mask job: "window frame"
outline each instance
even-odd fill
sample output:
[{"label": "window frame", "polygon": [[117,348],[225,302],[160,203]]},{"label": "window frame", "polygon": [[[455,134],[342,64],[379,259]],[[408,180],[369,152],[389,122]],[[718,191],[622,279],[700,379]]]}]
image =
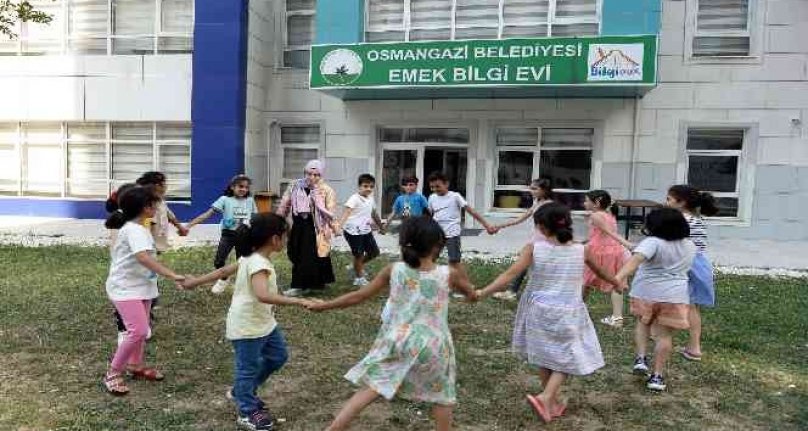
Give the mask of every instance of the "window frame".
[{"label": "window frame", "polygon": [[[691,64],[756,64],[762,62],[763,13],[766,9],[766,0],[748,0],[747,28],[746,32],[710,32],[704,33],[698,31],[698,12],[699,0],[686,0],[685,45],[685,50],[684,54],[687,62]],[[700,56],[694,55],[693,44],[696,37],[709,36],[745,36],[749,38],[749,53],[745,55],[726,55],[722,56],[710,55]]]},{"label": "window frame", "polygon": [[[689,159],[691,152],[695,155],[705,155],[702,153],[708,152],[715,156],[725,155],[738,156],[738,177],[736,181],[736,187],[738,203],[737,216],[717,217],[705,217],[714,225],[745,226],[751,226],[751,219],[754,194],[754,186],[756,171],[756,162],[757,144],[759,129],[757,123],[708,122],[682,121],[679,128],[680,142],[679,160],[676,171],[677,182],[687,184],[689,169]],[[716,130],[742,130],[744,134],[741,150],[687,150],[688,131],[693,129]],[[734,198],[733,193],[720,192],[712,194],[717,198],[724,197]]]},{"label": "window frame", "polygon": [[[286,64],[286,53],[294,51],[308,51],[310,57],[311,45],[289,45],[288,41],[289,19],[293,17],[302,16],[306,16],[311,17],[312,26],[316,26],[316,12],[317,0],[314,1],[314,9],[306,9],[302,10],[288,11],[288,0],[284,0],[283,5],[282,39],[283,43],[283,51],[280,58],[281,67],[285,69],[298,70],[308,70],[311,66],[304,68]],[[316,27],[313,31],[314,31],[316,37]],[[312,45],[314,41],[314,36],[312,39]]]},{"label": "window frame", "polygon": [[685,145],[686,157],[685,161],[687,178],[685,182],[689,184],[689,176],[690,160],[692,156],[705,157],[737,157],[735,192],[720,192],[709,190],[702,190],[710,193],[717,198],[733,198],[737,200],[738,206],[737,214],[734,216],[714,216],[709,218],[714,219],[722,219],[722,220],[739,218],[741,210],[741,189],[743,170],[743,152],[746,140],[747,130],[740,128],[716,128],[712,129],[697,127],[690,127],[687,129],[688,135],[691,130],[741,130],[743,133],[743,137],[741,149],[737,150],[692,150],[687,147],[689,143],[689,135],[684,137],[686,141]]},{"label": "window frame", "polygon": [[[272,123],[271,139],[274,143],[269,158],[269,169],[270,187],[280,195],[284,192],[281,186],[283,184],[288,184],[300,178],[285,178],[283,175],[284,163],[284,148],[305,149],[315,149],[317,152],[317,159],[322,159],[324,154],[325,132],[325,124],[319,121],[303,122],[296,120],[288,120],[290,121],[276,122]],[[290,143],[286,144],[282,142],[282,129],[286,127],[314,127],[318,127],[318,141],[305,143]]]},{"label": "window frame", "polygon": [[[450,36],[448,40],[476,40],[474,39],[456,39],[457,29],[488,29],[497,28],[497,38],[487,40],[503,40],[504,27],[521,27],[542,26],[547,27],[546,37],[553,37],[553,26],[558,25],[591,24],[597,24],[598,28],[596,36],[602,35],[602,20],[603,0],[594,0],[596,4],[595,18],[584,18],[556,17],[557,2],[562,0],[548,0],[548,11],[546,21],[539,21],[523,22],[516,25],[508,26],[505,20],[504,11],[506,0],[498,0],[498,20],[497,25],[481,26],[457,25],[457,0],[451,0],[450,24],[448,29]],[[369,0],[365,0],[364,27],[363,41],[368,42],[368,33],[380,33],[392,31],[399,31],[403,33],[404,39],[390,42],[411,42],[411,30],[441,30],[445,27],[413,27],[411,20],[411,0],[403,0],[402,27],[389,25],[370,31],[370,13]],[[562,37],[574,37],[572,36],[558,36]]]},{"label": "window frame", "polygon": [[[76,36],[71,34],[70,23],[70,16],[71,0],[58,0],[61,11],[60,35],[59,39],[38,39],[28,37],[29,26],[48,25],[30,22],[14,24],[13,29],[19,36],[12,44],[16,47],[15,51],[0,52],[0,59],[4,56],[72,55],[187,55],[193,53],[195,2],[191,0],[191,31],[187,33],[163,31],[162,12],[164,0],[152,0],[155,4],[154,26],[152,34],[142,34],[122,35],[114,33],[114,6],[115,0],[106,0],[106,29],[104,34]],[[115,40],[135,40],[145,38],[151,38],[151,52],[133,53],[115,53]],[[105,48],[105,54],[77,51],[72,50],[71,41],[78,40],[104,40]],[[161,48],[161,42],[173,38],[187,38],[190,47],[189,51],[174,51]],[[49,51],[27,50],[26,43],[39,40],[59,42],[59,50]]]},{"label": "window frame", "polygon": [[[591,151],[589,179],[590,188],[586,190],[580,189],[554,188],[554,193],[569,194],[582,194],[599,187],[600,171],[597,159],[600,136],[600,128],[597,124],[589,123],[574,124],[562,123],[545,123],[541,124],[529,123],[503,123],[492,125],[493,138],[491,141],[494,148],[493,175],[493,182],[490,194],[492,210],[499,212],[522,212],[525,208],[514,208],[516,209],[498,207],[495,196],[497,191],[513,191],[529,193],[529,184],[519,185],[499,185],[499,178],[500,152],[524,152],[529,151],[533,152],[533,162],[530,180],[536,177],[536,172],[541,177],[540,167],[542,151],[558,150],[563,151]],[[542,135],[543,129],[585,129],[592,130],[592,141],[589,147],[580,145],[561,148],[550,147],[546,148],[542,146]],[[497,130],[505,128],[516,128],[537,129],[537,142],[535,146],[497,146]],[[572,210],[573,214],[583,213],[583,210]]]},{"label": "window frame", "polygon": [[[148,143],[151,147],[152,154],[149,170],[159,170],[160,162],[160,148],[166,145],[181,146],[188,146],[189,162],[188,178],[175,179],[169,178],[172,183],[184,181],[188,183],[188,196],[172,196],[170,202],[185,203],[190,203],[192,195],[192,139],[157,139],[157,131],[159,127],[167,125],[184,125],[192,132],[191,122],[136,122],[65,121],[54,123],[59,124],[60,171],[59,176],[60,192],[52,195],[34,194],[26,193],[25,187],[24,168],[26,161],[25,151],[28,144],[24,137],[24,130],[30,125],[35,125],[55,124],[51,122],[1,122],[5,124],[14,124],[16,128],[15,148],[17,172],[16,178],[17,186],[15,192],[0,192],[0,199],[9,198],[35,198],[86,201],[94,201],[105,200],[111,191],[124,182],[131,182],[135,179],[113,178],[113,144],[117,142],[134,143]],[[68,146],[74,142],[82,143],[103,144],[105,151],[106,178],[102,180],[106,183],[104,195],[74,195],[70,193],[70,184],[72,180],[69,171],[69,155]],[[127,140],[121,141],[112,139],[112,127],[117,124],[132,123],[149,125],[151,134],[149,140]],[[68,138],[68,127],[82,124],[103,124],[105,137],[102,141],[98,139],[82,140]]]}]

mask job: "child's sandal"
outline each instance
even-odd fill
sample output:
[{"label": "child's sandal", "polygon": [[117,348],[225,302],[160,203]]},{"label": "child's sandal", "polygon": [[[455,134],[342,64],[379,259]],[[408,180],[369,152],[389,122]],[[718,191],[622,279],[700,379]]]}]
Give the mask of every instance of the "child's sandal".
[{"label": "child's sandal", "polygon": [[153,368],[143,367],[145,368],[134,369],[130,369],[129,371],[134,379],[137,379],[151,381],[162,381],[165,377],[162,373],[157,370]]},{"label": "child's sandal", "polygon": [[120,372],[116,374],[109,374],[105,376],[103,382],[105,386],[108,393],[115,396],[122,396],[128,394],[129,390],[128,386],[125,384],[123,376]]}]

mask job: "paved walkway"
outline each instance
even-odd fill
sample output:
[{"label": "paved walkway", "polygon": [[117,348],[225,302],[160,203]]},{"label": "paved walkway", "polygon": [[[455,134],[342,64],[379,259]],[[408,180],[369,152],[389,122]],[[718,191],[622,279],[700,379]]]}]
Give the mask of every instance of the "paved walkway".
[{"label": "paved walkway", "polygon": [[[808,242],[792,242],[724,240],[710,242],[711,255],[718,266],[730,272],[760,273],[753,270],[765,270],[776,275],[797,275],[808,272]],[[0,216],[0,244],[18,244],[28,246],[43,246],[59,244],[104,245],[108,242],[102,220],[87,220],[8,216]],[[507,259],[514,255],[527,240],[529,230],[525,225],[503,230],[494,237],[483,233],[476,236],[463,236],[462,241],[464,256],[490,259]],[[174,245],[178,247],[210,244],[218,241],[218,225],[198,225],[187,238],[174,237]],[[377,235],[377,240],[382,250],[389,253],[397,253],[397,235]],[[334,242],[337,249],[347,250],[347,246],[341,237]],[[578,233],[586,230],[578,228]]]}]

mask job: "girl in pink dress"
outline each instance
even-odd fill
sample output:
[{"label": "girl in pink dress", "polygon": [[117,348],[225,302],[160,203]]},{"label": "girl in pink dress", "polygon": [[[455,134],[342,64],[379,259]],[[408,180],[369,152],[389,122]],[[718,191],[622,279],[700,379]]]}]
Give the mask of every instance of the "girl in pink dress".
[{"label": "girl in pink dress", "polygon": [[[617,273],[630,257],[629,253],[619,241],[616,219],[607,209],[611,206],[612,200],[610,195],[605,190],[592,190],[585,197],[584,206],[591,214],[589,218],[589,240],[588,245],[593,258],[600,267],[612,274]],[[584,286],[586,291],[592,288],[611,295],[612,314],[600,320],[603,324],[613,327],[621,327],[623,322],[623,297],[622,293],[615,291],[612,284],[600,278],[586,267],[584,277]]]}]

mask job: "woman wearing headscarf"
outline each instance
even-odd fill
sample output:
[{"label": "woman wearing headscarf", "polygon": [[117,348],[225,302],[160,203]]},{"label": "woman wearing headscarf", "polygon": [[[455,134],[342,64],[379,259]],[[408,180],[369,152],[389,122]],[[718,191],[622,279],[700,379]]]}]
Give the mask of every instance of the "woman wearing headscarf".
[{"label": "woman wearing headscarf", "polygon": [[326,284],[333,283],[335,278],[330,257],[331,241],[336,230],[336,222],[335,213],[337,206],[335,191],[323,180],[324,164],[318,160],[311,160],[304,167],[304,178],[297,180],[290,185],[284,194],[276,214],[286,217],[291,213],[292,227],[287,246],[287,252],[292,265],[292,279],[290,287],[285,293],[290,296],[299,296],[311,290],[323,290]]}]

